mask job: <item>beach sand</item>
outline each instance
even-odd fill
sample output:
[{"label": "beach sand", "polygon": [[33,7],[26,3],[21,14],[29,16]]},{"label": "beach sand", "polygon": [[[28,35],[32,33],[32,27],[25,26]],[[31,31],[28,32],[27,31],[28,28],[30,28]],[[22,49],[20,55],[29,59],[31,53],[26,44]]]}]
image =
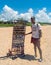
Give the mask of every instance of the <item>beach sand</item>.
[{"label": "beach sand", "polygon": [[[8,49],[11,49],[12,43],[12,37],[13,31],[13,27],[1,27],[0,30],[0,65],[51,65],[51,26],[49,25],[46,25],[42,26],[42,35],[41,42],[41,46],[43,57],[43,61],[42,62],[38,62],[39,57],[39,53],[37,48],[37,56],[38,56],[36,60],[34,58],[34,48],[32,43],[31,42],[31,33],[30,35],[26,35],[25,38],[24,49],[25,57],[23,58],[19,58],[19,57],[13,60],[10,58],[5,58],[4,55],[5,57],[8,51]],[[26,26],[26,33],[30,32],[31,31],[31,27],[30,26]],[[2,57],[4,58],[1,58]]]}]

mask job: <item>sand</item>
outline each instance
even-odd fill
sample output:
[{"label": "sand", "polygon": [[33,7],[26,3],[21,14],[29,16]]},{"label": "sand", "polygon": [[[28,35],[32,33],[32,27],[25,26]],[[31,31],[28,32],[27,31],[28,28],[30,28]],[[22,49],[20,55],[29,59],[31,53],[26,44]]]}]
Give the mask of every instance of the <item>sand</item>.
[{"label": "sand", "polygon": [[[34,47],[32,43],[31,42],[31,34],[26,36],[25,37],[25,41],[24,46],[25,44],[24,48],[24,52],[26,56],[24,57],[26,58],[19,58],[19,57],[13,60],[10,58],[5,58],[4,55],[5,57],[8,51],[8,49],[11,49],[12,43],[12,37],[13,31],[13,27],[1,27],[0,30],[0,65],[51,65],[51,26],[49,25],[44,25],[46,26],[42,26],[42,35],[41,42],[41,46],[43,57],[43,61],[42,62],[38,62],[39,57],[39,53],[37,48],[37,54],[38,56],[36,60],[34,58]],[[27,26],[26,29],[26,33],[27,33],[31,31],[31,27],[29,26]],[[2,57],[4,58],[1,58]]]}]

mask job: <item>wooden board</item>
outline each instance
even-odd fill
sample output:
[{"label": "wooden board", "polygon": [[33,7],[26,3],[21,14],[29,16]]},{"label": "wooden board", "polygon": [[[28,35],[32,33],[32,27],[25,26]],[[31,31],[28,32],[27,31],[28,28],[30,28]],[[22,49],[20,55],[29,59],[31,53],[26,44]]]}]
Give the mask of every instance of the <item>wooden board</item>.
[{"label": "wooden board", "polygon": [[15,25],[13,28],[13,33],[12,44],[12,48],[16,48],[17,50],[17,54],[21,54],[24,53],[24,46],[25,34],[25,26],[21,24],[22,25]]}]

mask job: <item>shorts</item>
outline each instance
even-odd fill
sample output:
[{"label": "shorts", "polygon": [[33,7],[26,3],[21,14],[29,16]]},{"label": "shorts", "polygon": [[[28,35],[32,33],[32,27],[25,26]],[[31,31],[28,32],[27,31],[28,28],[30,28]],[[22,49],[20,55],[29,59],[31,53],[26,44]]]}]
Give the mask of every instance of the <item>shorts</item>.
[{"label": "shorts", "polygon": [[31,43],[35,43],[34,44],[38,42],[39,40],[39,38],[35,38],[31,37]]}]

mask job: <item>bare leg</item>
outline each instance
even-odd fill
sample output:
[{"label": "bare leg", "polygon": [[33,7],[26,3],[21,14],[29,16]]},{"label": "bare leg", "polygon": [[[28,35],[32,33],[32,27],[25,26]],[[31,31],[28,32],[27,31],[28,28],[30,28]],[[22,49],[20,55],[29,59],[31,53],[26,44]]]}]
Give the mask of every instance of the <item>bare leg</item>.
[{"label": "bare leg", "polygon": [[34,45],[35,57],[37,57],[37,55],[36,44],[34,44]]},{"label": "bare leg", "polygon": [[40,40],[38,40],[38,42],[36,44],[38,48],[40,56],[40,59],[42,59],[42,51],[40,47]]}]

